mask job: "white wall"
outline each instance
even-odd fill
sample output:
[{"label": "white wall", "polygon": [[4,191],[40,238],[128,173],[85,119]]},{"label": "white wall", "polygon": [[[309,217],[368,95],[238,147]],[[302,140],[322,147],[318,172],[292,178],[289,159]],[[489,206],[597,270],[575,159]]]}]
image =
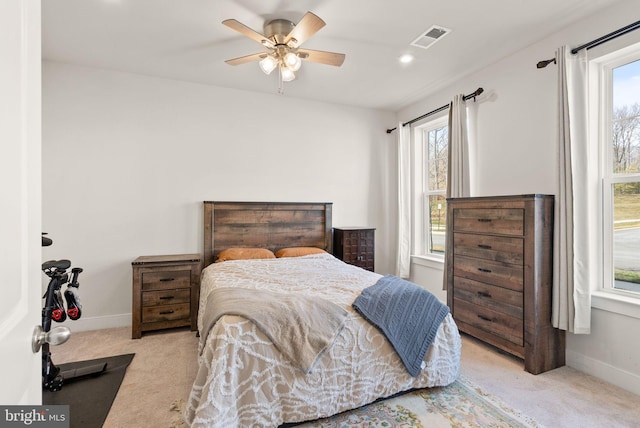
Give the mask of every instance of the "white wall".
[{"label": "white wall", "polygon": [[[556,66],[552,64],[545,69],[536,69],[538,60],[553,58],[558,47],[564,44],[578,46],[631,23],[638,17],[638,3],[634,0],[621,3],[617,6],[565,29],[559,33],[508,57],[479,72],[471,74],[437,93],[399,112],[399,120],[407,121],[448,102],[457,93],[469,93],[482,86],[485,92],[472,107],[473,126],[477,129],[475,136],[473,185],[474,196],[538,193],[555,194],[556,166]],[[588,335],[567,335],[567,365],[608,380],[640,395],[640,340],[636,340],[640,329],[640,318],[624,315],[594,307],[592,315],[592,333]],[[427,266],[413,263],[412,268],[412,279],[441,297],[442,265],[431,264]],[[618,44],[640,38],[640,31],[611,42]]]},{"label": "white wall", "polygon": [[376,226],[377,271],[391,273],[391,253],[395,247],[394,210],[386,201],[395,199],[388,159],[395,155],[385,129],[396,121],[393,113],[292,99],[278,95],[266,95],[44,61],[43,72],[43,228],[55,242],[42,250],[44,260],[66,258],[85,269],[80,278],[83,319],[67,323],[73,331],[127,325],[131,323],[131,261],[141,255],[202,252],[202,200],[292,201],[333,202],[333,226]]}]

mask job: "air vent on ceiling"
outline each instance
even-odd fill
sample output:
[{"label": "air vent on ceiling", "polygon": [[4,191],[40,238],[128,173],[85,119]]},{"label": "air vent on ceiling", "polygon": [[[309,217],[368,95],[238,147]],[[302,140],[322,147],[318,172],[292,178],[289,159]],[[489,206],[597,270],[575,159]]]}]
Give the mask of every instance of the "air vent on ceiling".
[{"label": "air vent on ceiling", "polygon": [[427,31],[423,33],[411,43],[411,45],[425,49],[429,47],[437,41],[444,37],[447,34],[451,32],[451,30],[440,26],[431,26]]}]

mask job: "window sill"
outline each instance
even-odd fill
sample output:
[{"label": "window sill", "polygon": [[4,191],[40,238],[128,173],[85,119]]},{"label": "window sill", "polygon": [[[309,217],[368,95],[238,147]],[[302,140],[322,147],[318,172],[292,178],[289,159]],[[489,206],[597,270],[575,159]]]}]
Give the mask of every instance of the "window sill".
[{"label": "window sill", "polygon": [[591,307],[635,318],[640,319],[640,299],[633,297],[609,291],[596,291],[591,293]]},{"label": "window sill", "polygon": [[425,255],[411,255],[411,262],[414,264],[426,267],[438,269],[442,270],[444,267],[444,257],[431,256]]}]

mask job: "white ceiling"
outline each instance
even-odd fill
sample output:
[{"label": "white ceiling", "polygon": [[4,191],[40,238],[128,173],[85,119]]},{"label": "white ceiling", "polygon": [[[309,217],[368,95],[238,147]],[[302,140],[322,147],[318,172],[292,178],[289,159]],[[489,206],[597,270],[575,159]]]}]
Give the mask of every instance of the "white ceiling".
[{"label": "white ceiling", "polygon": [[[223,20],[233,18],[261,33],[265,21],[281,17],[296,22],[308,11],[312,11],[328,24],[303,44],[304,48],[345,53],[346,59],[342,67],[304,62],[296,80],[285,84],[285,96],[303,98],[356,106],[396,110],[461,77],[548,36],[571,23],[596,12],[620,0],[189,0],[42,0],[42,54],[44,59],[238,89],[276,94],[278,90],[277,73],[265,76],[255,62],[231,67],[224,60],[263,51],[260,45],[221,24]],[[426,50],[408,45],[434,24],[454,30]],[[401,65],[397,59],[404,53],[412,53],[416,59],[410,65]],[[532,65],[541,58],[531,58]]]}]

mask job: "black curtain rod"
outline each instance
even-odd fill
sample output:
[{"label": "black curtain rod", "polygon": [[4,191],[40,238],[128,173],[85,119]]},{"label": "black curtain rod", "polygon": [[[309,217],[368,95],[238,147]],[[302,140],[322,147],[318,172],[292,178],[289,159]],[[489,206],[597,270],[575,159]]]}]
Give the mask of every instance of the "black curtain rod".
[{"label": "black curtain rod", "polygon": [[[414,123],[429,116],[440,112],[448,108],[449,108],[450,104],[447,104],[420,116],[402,124],[403,127]],[[467,95],[464,95],[463,99],[466,101],[473,98],[475,102],[475,97],[476,97],[483,93],[484,89],[480,87],[472,93]],[[386,132],[388,134],[392,132],[398,128],[396,126],[395,128],[387,129]]]},{"label": "black curtain rod", "polygon": [[[589,49],[598,46],[616,38],[623,35],[640,28],[640,20],[631,24],[612,32],[605,35],[592,41],[575,48],[571,50],[571,53],[575,55],[580,51],[584,49]],[[538,68],[543,68],[552,62],[556,64],[556,58],[547,60],[539,61],[536,66]]]}]

